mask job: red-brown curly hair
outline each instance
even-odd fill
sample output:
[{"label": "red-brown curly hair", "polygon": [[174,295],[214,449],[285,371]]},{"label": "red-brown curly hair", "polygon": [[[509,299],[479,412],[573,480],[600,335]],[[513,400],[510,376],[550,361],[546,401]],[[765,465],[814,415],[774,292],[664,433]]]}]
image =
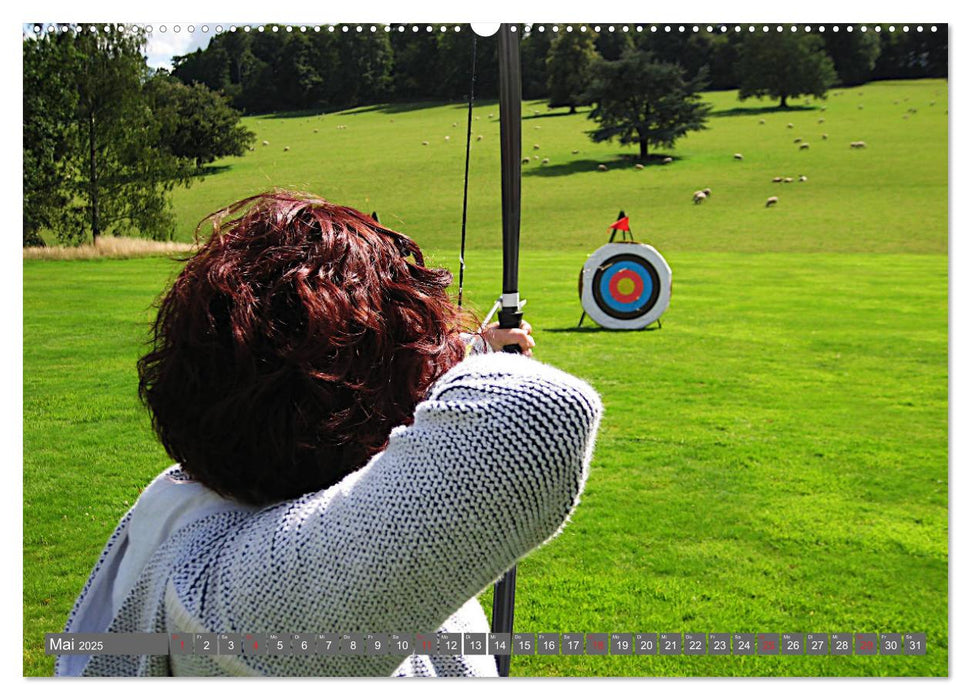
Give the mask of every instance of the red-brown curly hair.
[{"label": "red-brown curly hair", "polygon": [[301,193],[276,191],[247,198],[205,218],[214,227],[211,237],[188,262],[160,303],[149,352],[138,362],[140,397],[149,409],[156,434],[167,451],[190,475],[219,493],[249,504],[263,505],[325,488],[358,468],[386,446],[391,428],[411,421],[414,410],[433,382],[463,357],[463,316],[446,295],[452,276],[447,270],[425,268],[421,251],[413,241],[356,210]]}]

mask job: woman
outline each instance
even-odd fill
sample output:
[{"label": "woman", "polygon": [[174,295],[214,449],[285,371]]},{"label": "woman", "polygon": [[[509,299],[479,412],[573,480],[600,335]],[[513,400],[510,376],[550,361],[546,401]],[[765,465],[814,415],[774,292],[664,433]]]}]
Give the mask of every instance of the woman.
[{"label": "woman", "polygon": [[[487,350],[517,343],[528,356],[533,343],[528,329],[484,329],[477,354],[467,359],[462,314],[448,300],[449,272],[425,267],[417,244],[358,212],[312,196],[280,191],[243,200],[212,216],[213,236],[186,265],[159,306],[151,351],[139,361],[140,391],[160,440],[176,464],[153,481],[113,534],[67,622],[67,632],[163,632],[188,637],[194,634],[388,633],[485,632],[489,627],[475,596],[524,555],[557,533],[575,506],[585,481],[601,411],[598,395],[584,382],[526,357]],[[425,656],[394,652],[384,655],[187,655],[58,657],[57,673],[65,675],[497,675],[492,656]]]}]

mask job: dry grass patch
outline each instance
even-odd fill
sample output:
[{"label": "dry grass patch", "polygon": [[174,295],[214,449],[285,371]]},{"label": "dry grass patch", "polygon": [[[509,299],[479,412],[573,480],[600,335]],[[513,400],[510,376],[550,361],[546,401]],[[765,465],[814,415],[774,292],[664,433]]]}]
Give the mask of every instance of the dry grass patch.
[{"label": "dry grass patch", "polygon": [[180,242],[163,242],[127,237],[100,236],[95,244],[87,244],[76,246],[23,247],[23,259],[71,260],[109,258],[131,258],[169,256],[195,252],[196,244]]}]

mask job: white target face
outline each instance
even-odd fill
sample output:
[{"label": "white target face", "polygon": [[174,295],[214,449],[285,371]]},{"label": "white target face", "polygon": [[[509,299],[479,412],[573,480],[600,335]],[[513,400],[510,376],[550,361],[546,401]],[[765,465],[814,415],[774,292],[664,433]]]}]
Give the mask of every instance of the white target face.
[{"label": "white target face", "polygon": [[581,271],[580,288],[581,303],[584,310],[594,321],[605,328],[622,329],[640,329],[659,319],[669,305],[671,290],[671,269],[659,252],[649,245],[630,242],[605,244],[590,256]]}]

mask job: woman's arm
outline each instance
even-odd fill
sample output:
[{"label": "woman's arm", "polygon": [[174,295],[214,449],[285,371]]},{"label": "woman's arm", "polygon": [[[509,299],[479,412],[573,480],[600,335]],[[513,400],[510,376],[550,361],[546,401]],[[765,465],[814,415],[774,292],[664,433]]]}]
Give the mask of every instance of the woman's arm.
[{"label": "woman's arm", "polygon": [[[393,430],[387,449],[363,468],[327,490],[259,512],[247,520],[208,563],[200,620],[210,630],[286,634],[294,632],[429,633],[525,554],[556,534],[576,505],[585,482],[602,409],[598,395],[586,383],[549,366],[513,354],[495,353],[470,358],[446,374],[417,408],[413,425]],[[263,674],[389,675],[405,655],[316,657],[257,657],[252,661]]]}]

